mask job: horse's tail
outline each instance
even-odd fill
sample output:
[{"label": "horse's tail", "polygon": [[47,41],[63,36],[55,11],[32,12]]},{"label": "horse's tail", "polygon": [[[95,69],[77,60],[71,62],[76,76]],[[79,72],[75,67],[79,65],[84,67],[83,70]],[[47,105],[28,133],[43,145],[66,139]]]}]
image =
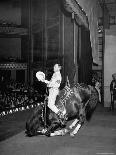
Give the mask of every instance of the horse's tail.
[{"label": "horse's tail", "polygon": [[97,104],[99,101],[99,96],[98,92],[95,87],[91,86],[90,85],[91,93],[90,98],[88,103],[86,107],[86,119],[89,121],[91,119],[92,115],[96,108]]},{"label": "horse's tail", "polygon": [[29,136],[33,136],[37,134],[37,131],[38,129],[41,125],[41,119],[42,109],[41,105],[39,106],[37,106],[34,110],[32,114],[29,118],[26,123],[26,134]]}]

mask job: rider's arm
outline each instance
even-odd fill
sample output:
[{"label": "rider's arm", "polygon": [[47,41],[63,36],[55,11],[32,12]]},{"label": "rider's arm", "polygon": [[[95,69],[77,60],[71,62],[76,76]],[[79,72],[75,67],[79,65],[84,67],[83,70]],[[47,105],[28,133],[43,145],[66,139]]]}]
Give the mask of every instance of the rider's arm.
[{"label": "rider's arm", "polygon": [[43,81],[47,84],[49,84],[51,82],[47,80]]}]

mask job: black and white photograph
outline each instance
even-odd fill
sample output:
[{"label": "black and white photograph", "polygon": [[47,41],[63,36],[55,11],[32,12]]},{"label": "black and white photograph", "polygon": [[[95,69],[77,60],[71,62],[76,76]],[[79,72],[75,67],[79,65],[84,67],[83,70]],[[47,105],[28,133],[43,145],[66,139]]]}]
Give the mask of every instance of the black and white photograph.
[{"label": "black and white photograph", "polygon": [[0,155],[116,155],[116,0],[0,0]]}]

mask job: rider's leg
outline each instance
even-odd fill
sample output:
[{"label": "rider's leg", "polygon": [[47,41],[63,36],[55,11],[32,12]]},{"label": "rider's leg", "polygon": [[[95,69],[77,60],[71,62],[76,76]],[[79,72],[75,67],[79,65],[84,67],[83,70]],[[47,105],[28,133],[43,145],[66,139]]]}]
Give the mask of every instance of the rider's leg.
[{"label": "rider's leg", "polygon": [[49,91],[48,103],[48,107],[54,112],[57,114],[58,114],[59,110],[55,105],[56,97],[57,96],[59,92],[58,89],[53,89],[52,87]]},{"label": "rider's leg", "polygon": [[55,105],[56,98],[59,92],[59,90],[55,88],[51,88],[49,91],[48,103],[48,107],[54,112],[61,118],[64,118],[65,113],[66,115],[66,110],[63,111],[63,112],[58,109]]}]

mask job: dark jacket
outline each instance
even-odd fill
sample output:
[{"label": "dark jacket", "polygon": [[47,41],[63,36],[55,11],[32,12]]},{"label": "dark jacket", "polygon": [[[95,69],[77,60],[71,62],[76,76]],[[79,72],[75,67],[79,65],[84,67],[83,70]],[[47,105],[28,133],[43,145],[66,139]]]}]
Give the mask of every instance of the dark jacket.
[{"label": "dark jacket", "polygon": [[110,84],[110,92],[114,94],[112,95],[116,95],[116,81],[114,80],[112,80]]}]

